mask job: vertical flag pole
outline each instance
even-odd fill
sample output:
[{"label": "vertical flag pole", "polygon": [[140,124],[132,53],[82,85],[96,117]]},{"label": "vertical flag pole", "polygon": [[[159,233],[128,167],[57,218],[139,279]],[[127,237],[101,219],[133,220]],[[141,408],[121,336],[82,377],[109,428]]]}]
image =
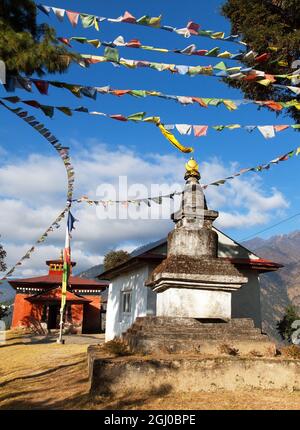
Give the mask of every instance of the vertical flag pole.
[{"label": "vertical flag pole", "polygon": [[66,303],[66,298],[67,290],[69,279],[71,268],[71,250],[70,245],[71,231],[73,230],[74,226],[75,219],[69,209],[66,229],[65,246],[63,254],[63,271],[61,292],[61,296],[60,319],[60,323],[59,336],[56,343],[63,344],[65,343],[62,337],[63,333],[63,328],[64,322],[63,320]]}]

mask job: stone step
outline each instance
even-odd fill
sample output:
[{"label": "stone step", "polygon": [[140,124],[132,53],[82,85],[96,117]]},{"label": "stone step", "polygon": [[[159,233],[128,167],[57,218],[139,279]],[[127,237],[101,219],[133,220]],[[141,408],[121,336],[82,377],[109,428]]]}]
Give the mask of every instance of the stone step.
[{"label": "stone step", "polygon": [[152,317],[146,317],[142,318],[137,318],[134,324],[134,326],[138,328],[147,327],[166,327],[173,327],[199,328],[203,328],[210,329],[216,327],[226,327],[245,328],[249,329],[254,328],[254,324],[253,320],[249,319],[241,320],[239,319],[235,320],[231,320],[228,322],[219,322],[205,323],[195,320],[182,318],[178,319],[168,318],[165,319]]},{"label": "stone step", "polygon": [[262,334],[260,329],[242,330],[218,330],[216,329],[208,331],[206,330],[197,330],[189,331],[181,329],[182,330],[155,330],[147,329],[137,330],[134,327],[128,330],[128,334],[135,336],[138,335],[149,335],[154,337],[157,336],[164,336],[168,337],[169,335],[180,336],[185,335],[194,337],[194,336],[206,338],[212,335],[221,336],[242,336],[246,337],[251,335],[256,336],[261,336]]},{"label": "stone step", "polygon": [[139,333],[138,336],[132,335],[127,333],[122,337],[129,341],[135,338],[141,340],[150,340],[154,342],[161,341],[170,342],[174,342],[174,341],[179,343],[184,342],[200,342],[214,340],[229,340],[233,342],[236,340],[254,341],[269,341],[268,337],[264,335],[258,334],[247,334],[249,335],[241,334],[212,334],[205,336],[198,336],[186,334],[182,334],[179,338],[177,334],[160,335],[154,336],[150,334],[143,334]]}]

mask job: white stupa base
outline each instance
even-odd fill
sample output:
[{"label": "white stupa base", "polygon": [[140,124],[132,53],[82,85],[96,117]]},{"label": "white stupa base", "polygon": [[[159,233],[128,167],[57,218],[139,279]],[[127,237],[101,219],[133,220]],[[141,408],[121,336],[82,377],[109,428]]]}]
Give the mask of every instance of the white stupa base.
[{"label": "white stupa base", "polygon": [[197,318],[206,319],[214,319],[231,320],[231,291],[218,291],[199,289],[177,288],[170,288],[157,294],[157,316],[172,317]]}]

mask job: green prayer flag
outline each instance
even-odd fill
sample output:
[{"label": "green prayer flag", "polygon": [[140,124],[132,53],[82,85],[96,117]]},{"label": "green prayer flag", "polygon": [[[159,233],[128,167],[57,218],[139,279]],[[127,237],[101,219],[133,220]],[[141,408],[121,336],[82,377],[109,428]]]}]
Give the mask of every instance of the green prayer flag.
[{"label": "green prayer flag", "polygon": [[41,105],[40,104],[40,108],[44,113],[45,115],[51,118],[53,117],[54,113],[54,108],[53,106]]},{"label": "green prayer flag", "polygon": [[142,121],[144,118],[146,113],[144,112],[139,112],[128,116],[127,119],[133,121]]},{"label": "green prayer flag", "polygon": [[78,43],[82,43],[83,44],[87,42],[87,38],[83,37],[76,37],[78,36],[74,37],[76,36],[72,37],[71,36],[70,40],[74,40],[78,42]]},{"label": "green prayer flag", "polygon": [[207,56],[215,56],[219,54],[220,48],[218,47],[216,47],[212,49],[205,54]]},{"label": "green prayer flag", "polygon": [[145,15],[141,17],[136,21],[137,24],[144,25],[149,25],[150,21],[150,17],[146,15]]},{"label": "green prayer flag", "polygon": [[57,107],[58,110],[65,114],[69,116],[72,116],[72,112],[70,108],[62,106],[61,107]]},{"label": "green prayer flag", "polygon": [[119,62],[120,57],[119,56],[119,52],[116,48],[106,47],[104,52],[104,56],[107,60],[115,62]]},{"label": "green prayer flag", "polygon": [[93,26],[94,20],[94,16],[92,15],[86,15],[80,14],[81,21],[84,28],[87,28]]},{"label": "green prayer flag", "polygon": [[130,90],[130,94],[137,97],[146,97],[146,95],[147,95],[145,90]]}]

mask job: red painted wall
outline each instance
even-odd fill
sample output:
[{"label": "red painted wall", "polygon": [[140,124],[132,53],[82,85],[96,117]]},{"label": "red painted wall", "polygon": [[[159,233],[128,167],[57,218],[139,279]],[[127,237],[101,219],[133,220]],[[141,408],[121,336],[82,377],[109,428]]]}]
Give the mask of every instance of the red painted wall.
[{"label": "red painted wall", "polygon": [[12,323],[12,328],[19,327],[23,326],[28,327],[30,326],[30,322],[34,319],[39,321],[41,319],[43,306],[39,304],[39,305],[32,304],[25,299],[26,297],[30,297],[26,294],[16,294],[14,304],[14,309]]},{"label": "red painted wall", "polygon": [[100,331],[100,314],[101,302],[101,298],[98,294],[98,296],[85,296],[87,299],[92,300],[89,304],[85,304],[84,307],[83,332],[84,333],[99,333]]},{"label": "red painted wall", "polygon": [[[82,332],[85,333],[100,333],[100,320],[101,298],[98,294],[98,296],[84,296],[92,301],[88,304],[83,305],[81,304],[72,304],[72,320],[78,328],[78,333]],[[28,327],[33,324],[33,320],[40,321],[42,316],[43,308],[43,304],[32,304],[28,301],[24,299],[30,296],[26,294],[16,294],[15,298],[12,324],[11,328],[20,327]]]}]

